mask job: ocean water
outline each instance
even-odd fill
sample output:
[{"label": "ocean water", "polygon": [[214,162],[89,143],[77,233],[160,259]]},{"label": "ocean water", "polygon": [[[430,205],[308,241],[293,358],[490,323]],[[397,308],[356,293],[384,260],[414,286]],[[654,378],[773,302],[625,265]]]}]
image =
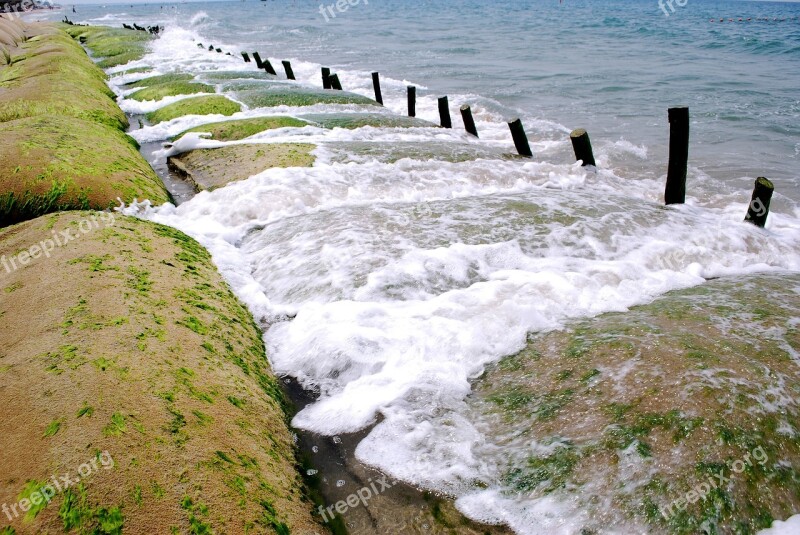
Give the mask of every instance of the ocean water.
[{"label": "ocean water", "polygon": [[[296,427],[329,436],[372,428],[355,452],[359,459],[413,485],[453,495],[462,511],[479,520],[508,523],[517,533],[574,533],[583,516],[557,499],[514,496],[507,492],[489,427],[466,403],[485,368],[525,348],[529,334],[556,330],[576,320],[648,303],[672,290],[701,285],[711,278],[800,271],[800,3],[689,1],[666,16],[657,1],[369,1],[325,21],[318,2],[271,0],[200,4],[79,6],[72,20],[94,24],[162,24],[167,28],[144,59],[119,69],[150,65],[160,73],[188,71],[212,81],[215,73],[256,68],[243,64],[238,51],[259,51],[279,69],[282,58],[291,60],[299,83],[320,87],[320,66],[332,67],[347,90],[372,97],[370,71],[381,72],[386,113],[406,113],[405,86],[418,86],[418,117],[438,123],[437,96],[448,95],[455,128],[280,129],[256,135],[255,142],[303,141],[317,144],[313,168],[271,169],[175,206],[133,206],[127,211],[186,230],[208,247],[221,271],[261,324],[274,369],[320,396],[293,419]],[[668,138],[667,107],[689,105],[692,119],[687,204],[663,208]],[[777,186],[766,230],[742,223],[755,176],[770,177]],[[140,143],[157,142],[220,117],[186,117],[131,132]],[[578,126],[590,131],[598,165],[597,171],[576,165],[567,134]],[[358,106],[315,105],[307,107],[249,108],[234,117],[280,114],[298,115],[364,111]],[[536,157],[529,161],[501,156],[514,151],[506,122],[521,117]],[[111,77],[123,108],[134,115],[153,110],[182,97],[142,103],[128,99],[122,85],[144,74]],[[481,139],[463,134],[458,107],[471,104]],[[220,145],[193,136],[150,158],[196,147]],[[452,157],[454,148],[468,146],[483,156],[474,162]],[[503,456],[518,457],[531,443],[506,444]],[[220,47],[235,56],[208,53],[195,43]],[[220,82],[217,88],[237,100],[237,93]],[[796,300],[798,290],[790,285],[784,297]]]}]

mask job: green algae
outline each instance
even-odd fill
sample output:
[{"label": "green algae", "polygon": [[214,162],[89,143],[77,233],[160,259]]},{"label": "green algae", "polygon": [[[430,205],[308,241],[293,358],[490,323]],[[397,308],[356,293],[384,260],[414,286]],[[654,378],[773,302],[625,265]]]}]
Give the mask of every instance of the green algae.
[{"label": "green algae", "polygon": [[75,39],[81,41],[90,51],[95,58],[103,58],[96,64],[101,68],[105,69],[122,65],[141,59],[148,51],[148,44],[154,38],[149,33],[118,28],[105,27],[60,25],[62,29]]},{"label": "green algae", "polygon": [[225,97],[217,95],[209,96],[194,97],[179,101],[159,109],[146,115],[147,120],[152,124],[156,124],[165,121],[188,115],[220,115],[229,116],[241,111],[241,105]]},{"label": "green algae", "polygon": [[[798,409],[794,403],[776,403],[800,395],[797,367],[780,338],[791,340],[790,318],[798,315],[800,304],[791,289],[798,276],[767,276],[713,281],[699,288],[678,291],[625,313],[613,313],[575,322],[562,332],[532,335],[526,349],[491,368],[475,385],[482,411],[503,416],[496,434],[521,433],[547,449],[509,464],[501,480],[514,492],[525,492],[536,498],[552,493],[560,499],[576,500],[595,517],[612,515],[619,522],[636,520],[655,532],[675,534],[714,533],[756,533],[775,519],[793,515],[800,505],[800,473],[796,468],[800,453],[796,438]],[[687,500],[688,493],[720,475],[729,479],[728,483]],[[554,410],[543,419],[541,401],[550,395]],[[590,521],[584,529],[592,531],[601,527]]]},{"label": "green algae", "polygon": [[195,76],[188,73],[170,73],[150,77],[126,84],[125,89],[142,88],[149,87],[162,84],[176,82],[187,82],[193,80]]},{"label": "green algae", "polygon": [[366,113],[334,113],[330,114],[315,114],[301,115],[300,118],[325,128],[334,128],[355,129],[367,126],[379,128],[402,128],[425,127],[438,127],[438,125],[420,119],[390,114]]},{"label": "green algae", "polygon": [[377,106],[376,102],[363,96],[343,91],[319,90],[285,85],[280,87],[272,86],[257,90],[248,90],[235,92],[236,98],[251,108],[286,106],[300,107],[318,104],[345,104],[369,106]]},{"label": "green algae", "polygon": [[24,52],[11,67],[0,72],[0,122],[35,116],[68,116],[103,123],[115,128],[126,129],[128,125],[127,117],[116,105],[113,93],[105,83],[106,75],[87,58],[81,47],[64,35],[40,35],[28,41],[23,48]]},{"label": "green algae", "polygon": [[93,208],[106,209],[118,205],[117,197],[129,203],[135,198],[149,198],[158,204],[170,199],[163,185],[147,162],[141,157],[133,140],[122,132],[97,123],[62,117],[34,117],[3,123],[0,129],[0,226],[34,218],[52,211]]},{"label": "green algae", "polygon": [[290,127],[303,127],[309,123],[293,117],[283,116],[276,116],[274,117],[262,117],[214,123],[199,126],[185,131],[173,138],[175,140],[188,133],[197,132],[211,133],[211,139],[222,141],[232,141],[241,140],[266,130]]},{"label": "green algae", "polygon": [[208,85],[182,81],[173,81],[149,86],[140,89],[127,97],[138,101],[157,101],[169,96],[186,95],[200,93],[215,93],[214,88]]}]

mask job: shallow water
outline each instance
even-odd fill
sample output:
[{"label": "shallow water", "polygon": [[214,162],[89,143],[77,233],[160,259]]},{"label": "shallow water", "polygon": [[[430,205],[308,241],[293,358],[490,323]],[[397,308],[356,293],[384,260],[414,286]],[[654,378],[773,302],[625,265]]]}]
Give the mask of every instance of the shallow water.
[{"label": "shallow water", "polygon": [[[507,441],[496,447],[494,433],[523,432],[523,427],[494,425],[473,400],[485,370],[529,346],[532,337],[568,327],[574,322],[652,302],[668,292],[706,284],[707,279],[770,272],[779,277],[800,270],[800,190],[796,170],[799,147],[800,9],[794,4],[690,2],[666,18],[655,2],[399,2],[374,0],[325,23],[315,2],[283,1],[167,6],[80,7],[78,17],[90,23],[165,23],[167,30],[147,57],[131,66],[151,65],[160,73],[186,70],[226,88],[252,78],[254,64],[197,48],[197,40],[233,52],[258,49],[276,65],[290,58],[300,84],[319,87],[319,66],[333,66],[347,90],[371,97],[370,70],[380,69],[387,112],[405,113],[405,84],[419,86],[418,118],[438,123],[436,96],[448,94],[456,129],[377,127],[323,129],[316,125],[264,132],[247,141],[316,143],[314,168],[272,169],[173,207],[133,207],[129,211],[185,230],[209,248],[222,272],[262,325],[273,367],[319,396],[293,419],[295,427],[327,436],[359,432],[379,422],[356,446],[356,458],[408,483],[454,496],[460,508],[476,519],[508,522],[518,533],[573,533],[584,524],[580,511],[551,495],[509,500],[510,485],[500,460],[536,454],[530,441]],[[688,103],[693,116],[687,205],[662,207],[668,133],[666,107]],[[742,222],[754,177],[763,174],[775,180],[777,189],[766,231]],[[277,114],[311,116],[377,112],[375,106],[317,104],[246,109],[232,118]],[[142,143],[155,143],[220,117],[186,117],[131,132]],[[578,125],[592,133],[598,170],[574,164],[567,132]],[[530,160],[508,157],[514,151],[505,120],[522,117],[536,158]],[[477,140],[461,132],[458,105],[472,104],[481,138]],[[158,102],[120,101],[128,113],[146,113],[180,97]],[[767,17],[789,20],[711,23],[710,17]],[[192,137],[176,144],[173,151],[221,144]],[[770,287],[781,299],[798,299],[793,285]],[[610,533],[642,525],[642,517],[611,526]],[[113,87],[138,78],[141,74],[112,77]],[[214,78],[216,72],[248,71]]]}]

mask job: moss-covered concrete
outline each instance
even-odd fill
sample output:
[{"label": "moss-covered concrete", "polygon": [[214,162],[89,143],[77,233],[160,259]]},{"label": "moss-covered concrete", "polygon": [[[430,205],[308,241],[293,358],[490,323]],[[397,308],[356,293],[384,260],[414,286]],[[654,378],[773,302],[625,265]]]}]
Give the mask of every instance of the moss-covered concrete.
[{"label": "moss-covered concrete", "polygon": [[214,149],[202,149],[191,151],[169,159],[169,165],[193,183],[198,191],[216,189],[234,181],[243,180],[270,168],[279,167],[311,167],[316,159],[310,153],[316,146],[312,144],[286,143],[270,144],[237,144]]},{"label": "moss-covered concrete", "polygon": [[90,51],[94,57],[100,59],[97,64],[104,69],[126,64],[132,61],[141,59],[148,51],[148,44],[154,37],[146,32],[116,28],[97,26],[73,26],[63,24],[59,26],[73,38],[82,42]]},{"label": "moss-covered concrete", "polygon": [[214,93],[215,91],[213,87],[205,84],[182,81],[171,81],[142,88],[128,96],[128,98],[139,101],[157,101],[169,96],[186,95],[200,93]]},{"label": "moss-covered concrete", "polygon": [[62,33],[52,30],[40,30],[39,34],[28,39],[13,56],[11,65],[0,69],[0,122],[35,116],[65,116],[100,122],[116,128],[127,128],[128,122],[124,114],[115,103],[113,93],[105,83],[106,77],[102,70],[94,65],[80,46]]},{"label": "moss-covered concrete", "polygon": [[124,201],[149,198],[157,204],[169,200],[169,196],[160,180],[138,151],[136,144],[124,131],[128,125],[126,117],[116,104],[112,93],[105,83],[105,75],[87,56],[81,47],[62,32],[50,26],[30,25],[24,30],[28,38],[15,50],[12,65],[0,68],[0,227],[59,210],[96,208],[104,209]]},{"label": "moss-covered concrete", "polygon": [[55,211],[73,209],[106,208],[120,204],[118,198],[128,202],[136,198],[142,200],[147,198],[158,204],[170,199],[162,183],[150,166],[139,153],[134,141],[124,133],[101,124],[70,118],[48,117],[32,117],[0,124],[0,227]]},{"label": "moss-covered concrete", "polygon": [[417,118],[407,117],[395,114],[363,113],[331,113],[329,114],[313,114],[301,115],[300,118],[326,128],[334,128],[355,129],[367,126],[379,128],[401,128],[424,127],[438,127],[440,126]]},{"label": "moss-covered concrete", "polygon": [[531,336],[528,348],[491,368],[476,384],[475,408],[493,417],[492,436],[519,436],[538,447],[527,458],[509,460],[503,482],[518,493],[574,501],[594,519],[584,527],[590,532],[631,521],[647,527],[649,533],[689,534],[704,533],[754,533],[800,511],[800,370],[797,359],[800,333],[794,320],[800,314],[799,275],[762,275],[713,281],[699,287],[672,293],[648,305],[577,322],[564,331]]},{"label": "moss-covered concrete", "polygon": [[162,122],[189,115],[218,115],[229,116],[241,111],[241,105],[223,96],[218,95],[195,97],[179,101],[161,108],[146,115],[147,120],[152,124],[156,124]]},{"label": "moss-covered concrete", "polygon": [[149,87],[172,82],[186,82],[195,79],[194,75],[186,73],[169,73],[150,77],[126,84],[125,87],[129,89]]},{"label": "moss-covered concrete", "polygon": [[360,95],[343,91],[325,90],[282,84],[281,86],[274,85],[257,90],[236,91],[236,98],[251,108],[285,106],[292,106],[296,107],[309,106],[317,104],[351,104],[367,106],[378,106],[375,101]]},{"label": "moss-covered concrete", "polygon": [[[0,532],[35,533],[323,533],[325,529],[314,524],[296,467],[294,444],[284,419],[286,402],[279,383],[270,371],[259,329],[219,275],[209,255],[196,241],[171,228],[111,213],[75,212],[50,215],[0,230],[0,258],[16,262],[9,273],[0,266],[0,420],[3,424],[0,440],[0,503],[13,504],[30,497],[55,476],[83,477],[81,483],[55,492],[50,503],[41,503],[11,519],[0,517]],[[64,232],[73,237],[64,245],[21,259],[20,252]]]},{"label": "moss-covered concrete", "polygon": [[185,131],[172,139],[177,139],[188,133],[197,132],[211,133],[211,139],[221,141],[232,141],[241,140],[266,130],[289,127],[302,127],[309,124],[305,121],[286,116],[272,116],[220,122],[203,125]]}]

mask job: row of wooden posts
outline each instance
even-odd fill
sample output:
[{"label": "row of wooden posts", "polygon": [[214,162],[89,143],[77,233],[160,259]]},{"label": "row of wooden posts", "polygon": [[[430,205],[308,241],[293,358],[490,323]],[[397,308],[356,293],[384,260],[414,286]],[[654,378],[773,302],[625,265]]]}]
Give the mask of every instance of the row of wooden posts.
[{"label": "row of wooden posts", "polygon": [[[665,205],[685,203],[689,139],[689,107],[668,108],[668,118],[670,130],[668,171],[665,192]],[[771,181],[764,177],[757,177],[745,221],[749,222],[764,228],[774,187]],[[596,166],[590,139],[586,129],[577,129],[569,133],[576,159],[582,162],[583,166]],[[529,158],[533,156],[521,119],[517,118],[508,123],[516,150],[520,156]],[[329,68],[321,67],[323,89],[342,90],[342,86],[337,74],[331,72]],[[452,128],[448,97],[444,96],[438,99],[440,123],[443,128]],[[478,132],[469,105],[462,105],[460,110],[465,129],[470,134],[478,138]],[[416,86],[407,86],[408,117],[416,117]],[[253,57],[259,69],[263,69],[270,74],[278,75],[268,60],[261,59],[257,52],[253,52]],[[372,77],[375,99],[379,104],[383,105],[379,72],[373,72]],[[282,63],[288,80],[296,80],[290,62],[285,60]],[[248,52],[241,52],[245,62],[251,62]]]}]

